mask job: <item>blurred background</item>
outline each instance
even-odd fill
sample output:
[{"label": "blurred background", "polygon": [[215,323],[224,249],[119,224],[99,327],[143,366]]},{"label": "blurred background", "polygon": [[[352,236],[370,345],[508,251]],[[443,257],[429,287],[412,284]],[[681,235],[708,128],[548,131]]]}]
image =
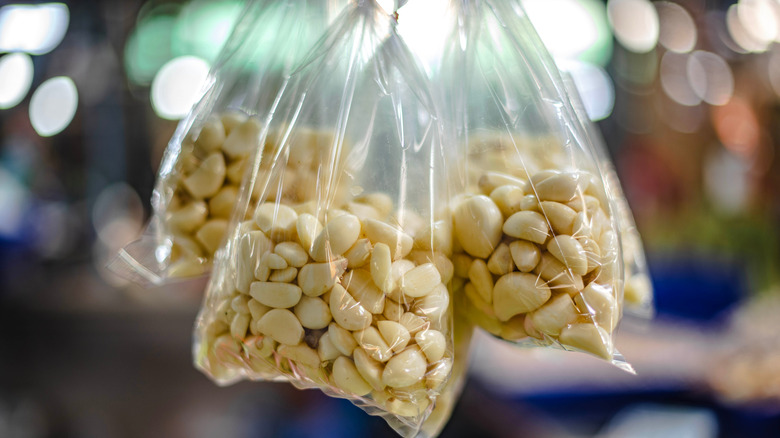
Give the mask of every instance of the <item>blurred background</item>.
[{"label": "blurred background", "polygon": [[[656,296],[656,318],[649,322],[625,321],[616,345],[639,372],[636,377],[582,354],[515,349],[482,336],[475,338],[470,378],[443,437],[707,437],[780,436],[780,94],[780,0],[608,0],[524,0],[524,5],[560,68],[572,75],[589,115],[602,132],[644,241]],[[58,3],[0,3],[0,437],[290,437],[395,436],[385,424],[344,402],[282,384],[243,383],[220,389],[191,365],[191,331],[206,282],[197,280],[144,290],[107,272],[105,264],[117,250],[140,234],[151,213],[149,202],[160,157],[177,124],[198,96],[199,88],[242,7],[242,1],[84,0]],[[425,1],[412,1],[399,11],[399,31],[420,38],[416,17],[425,16]]]}]

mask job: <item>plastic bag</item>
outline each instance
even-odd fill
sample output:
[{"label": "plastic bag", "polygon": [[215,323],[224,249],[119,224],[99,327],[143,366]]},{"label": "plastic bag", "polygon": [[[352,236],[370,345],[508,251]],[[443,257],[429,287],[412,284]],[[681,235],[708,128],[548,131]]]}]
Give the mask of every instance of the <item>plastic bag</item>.
[{"label": "plastic bag", "polygon": [[453,283],[456,306],[462,305],[475,323],[497,337],[525,345],[543,345],[587,352],[630,371],[630,367],[614,348],[613,333],[621,317],[624,284],[619,228],[612,193],[607,193],[595,152],[583,134],[558,72],[518,2],[479,0],[451,3],[452,28],[439,72],[446,117],[459,150],[459,176],[463,193],[452,205],[455,279]]},{"label": "plastic bag", "polygon": [[588,117],[583,103],[576,91],[576,86],[570,75],[563,73],[563,79],[567,89],[569,97],[580,122],[581,138],[589,141],[591,147],[595,152],[604,176],[605,188],[609,198],[613,201],[617,216],[618,225],[621,235],[622,258],[623,262],[625,283],[624,292],[624,314],[642,319],[650,319],[654,315],[653,298],[653,289],[645,257],[644,248],[641,237],[636,227],[633,215],[626,200],[618,177],[605,146],[602,136]]},{"label": "plastic bag", "polygon": [[[446,202],[450,197],[440,127],[427,82],[395,30],[395,20],[371,0],[352,3],[290,77],[265,115],[260,137],[266,146],[253,162],[253,170],[243,191],[259,193],[259,203],[239,202],[224,250],[219,252],[195,330],[195,365],[218,383],[227,384],[243,378],[258,380],[285,380],[300,388],[318,388],[330,395],[348,399],[372,415],[381,415],[400,435],[415,436],[435,406],[453,368],[454,350],[450,297],[446,285],[452,276],[450,233],[440,231],[446,220]],[[309,164],[292,171],[303,160]]]},{"label": "plastic bag", "polygon": [[[256,115],[271,107],[278,91],[284,87],[291,68],[298,63],[326,29],[329,16],[346,4],[348,0],[332,0],[325,2],[298,0],[272,1],[249,1],[219,56],[207,80],[204,96],[180,123],[165,152],[152,198],[153,216],[144,235],[124,248],[110,266],[115,272],[143,283],[159,284],[169,279],[202,275],[210,270],[213,256],[223,241],[234,207],[238,202],[242,181],[260,145],[261,120]],[[257,193],[250,197],[256,203]]]}]

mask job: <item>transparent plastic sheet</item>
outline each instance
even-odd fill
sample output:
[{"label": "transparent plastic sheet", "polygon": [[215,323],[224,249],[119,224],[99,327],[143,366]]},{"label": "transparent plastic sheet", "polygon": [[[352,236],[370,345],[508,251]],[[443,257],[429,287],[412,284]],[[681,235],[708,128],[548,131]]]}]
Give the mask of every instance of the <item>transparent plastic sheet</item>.
[{"label": "transparent plastic sheet", "polygon": [[415,438],[434,438],[438,436],[447,424],[454,408],[459,399],[467,379],[470,360],[471,343],[475,328],[468,317],[460,312],[458,307],[453,308],[454,316],[453,333],[454,343],[454,361],[450,378],[444,386],[429,417],[425,421]]},{"label": "transparent plastic sheet", "polygon": [[348,0],[313,1],[309,0],[257,0],[248,2],[212,69],[205,84],[203,97],[179,124],[164,153],[152,198],[153,215],[147,228],[140,239],[127,245],[108,266],[115,272],[145,285],[164,283],[171,279],[199,276],[210,271],[213,255],[223,241],[245,174],[261,144],[259,136],[262,123],[256,116],[272,106],[278,91],[283,88],[292,67],[297,64],[326,29],[329,19],[347,4]]},{"label": "transparent plastic sheet", "polygon": [[581,128],[558,72],[519,3],[512,1],[451,1],[446,16],[451,17],[451,28],[438,72],[446,114],[445,122],[451,129],[459,155],[458,172],[462,193],[451,204],[454,234],[453,262],[455,270],[453,285],[456,306],[462,306],[476,324],[497,337],[527,346],[550,346],[590,353],[630,372],[634,371],[614,347],[614,332],[621,317],[624,285],[620,231],[612,193],[607,192],[598,156]]},{"label": "transparent plastic sheet", "polygon": [[595,125],[589,120],[583,103],[576,91],[576,86],[570,75],[564,73],[563,78],[571,101],[580,121],[581,137],[589,140],[591,147],[595,150],[605,181],[605,187],[609,197],[614,204],[621,236],[622,254],[624,269],[625,286],[624,291],[624,315],[646,320],[652,318],[654,314],[653,297],[654,293],[646,260],[642,240],[635,223],[632,213],[623,193],[622,187],[606,148],[604,140]]},{"label": "transparent plastic sheet", "polygon": [[[287,381],[299,388],[317,388],[329,395],[350,400],[370,414],[382,416],[401,436],[418,435],[443,392],[457,394],[447,383],[453,368],[454,354],[451,301],[447,286],[453,274],[446,202],[450,198],[440,126],[427,81],[395,30],[395,20],[372,1],[359,1],[347,8],[292,74],[268,111],[260,116],[263,151],[257,155],[238,202],[224,248],[216,255],[215,266],[195,328],[194,357],[196,366],[221,385],[242,379]],[[257,192],[258,203],[247,201]]]}]

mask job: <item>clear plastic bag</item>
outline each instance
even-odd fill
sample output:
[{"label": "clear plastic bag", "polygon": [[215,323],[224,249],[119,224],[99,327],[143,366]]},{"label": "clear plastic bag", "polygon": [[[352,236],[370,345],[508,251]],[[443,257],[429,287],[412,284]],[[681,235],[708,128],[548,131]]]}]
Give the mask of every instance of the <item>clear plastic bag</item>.
[{"label": "clear plastic bag", "polygon": [[[221,52],[205,84],[203,97],[180,123],[163,156],[152,198],[153,216],[143,236],[123,249],[109,266],[115,272],[144,284],[160,284],[169,279],[199,276],[210,271],[213,256],[223,241],[234,206],[238,203],[243,179],[260,146],[260,130],[263,125],[259,116],[272,106],[279,90],[284,88],[291,68],[298,63],[325,30],[330,17],[344,6],[348,0],[333,0],[318,2],[303,0],[258,0],[248,2],[224,48]],[[258,194],[252,194],[252,201],[256,202]]]},{"label": "clear plastic bag", "polygon": [[242,379],[287,381],[300,388],[318,388],[331,396],[347,398],[370,414],[382,416],[402,436],[415,436],[422,428],[448,382],[454,359],[452,313],[447,285],[454,271],[450,259],[452,240],[447,223],[448,183],[439,120],[425,77],[395,31],[395,21],[373,1],[359,1],[349,6],[291,75],[264,118],[260,135],[265,148],[256,156],[243,191],[258,194],[258,203],[238,202],[224,248],[219,252],[195,330],[195,365],[218,383],[227,384]]},{"label": "clear plastic bag", "polygon": [[456,306],[462,306],[476,324],[497,337],[524,345],[541,345],[588,352],[631,372],[631,368],[614,348],[614,332],[621,317],[624,285],[618,217],[613,200],[617,193],[607,192],[600,162],[568,98],[559,73],[517,1],[479,0],[450,3],[451,28],[438,73],[446,114],[445,118],[458,149],[461,195],[451,205],[454,234],[453,260],[455,271],[453,286]]},{"label": "clear plastic bag", "polygon": [[576,91],[576,86],[572,78],[564,73],[563,78],[570,99],[577,115],[581,132],[580,137],[590,142],[590,147],[594,150],[604,177],[605,189],[617,215],[618,226],[620,231],[625,284],[624,291],[624,314],[641,319],[650,319],[654,315],[653,298],[653,289],[645,257],[644,248],[641,237],[636,227],[634,219],[623,192],[622,188],[600,132],[588,118],[584,105]]}]

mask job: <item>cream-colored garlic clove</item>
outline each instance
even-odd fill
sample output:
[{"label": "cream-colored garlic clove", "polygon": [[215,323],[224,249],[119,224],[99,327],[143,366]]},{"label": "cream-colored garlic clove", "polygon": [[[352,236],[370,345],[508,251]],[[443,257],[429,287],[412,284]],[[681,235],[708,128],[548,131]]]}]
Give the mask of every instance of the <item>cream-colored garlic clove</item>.
[{"label": "cream-colored garlic clove", "polygon": [[401,352],[407,345],[411,338],[409,332],[402,324],[392,321],[387,320],[383,321],[379,321],[377,324],[379,331],[383,338],[394,352]]},{"label": "cream-colored garlic clove", "polygon": [[370,326],[373,319],[372,314],[359,303],[339,284],[335,284],[331,291],[330,300],[330,309],[333,319],[341,326],[348,330],[361,330]]},{"label": "cream-colored garlic clove", "polygon": [[335,385],[346,393],[358,396],[364,396],[371,392],[371,386],[361,376],[352,360],[344,356],[340,356],[335,361],[333,365],[333,381]]},{"label": "cream-colored garlic clove", "polygon": [[486,196],[481,195],[471,197],[463,201],[453,210],[453,223],[456,237],[459,243],[468,254],[475,257],[488,258],[501,239],[502,217],[500,210],[492,200]]},{"label": "cream-colored garlic clove", "polygon": [[257,327],[261,333],[270,337],[281,344],[290,345],[297,345],[303,338],[304,330],[296,316],[290,310],[284,309],[272,309],[263,316],[257,323]]},{"label": "cream-colored garlic clove", "polygon": [[509,217],[503,224],[503,232],[509,236],[527,240],[539,244],[543,244],[546,240],[549,234],[549,229],[548,224],[544,216],[539,213],[532,211],[520,211]]},{"label": "cream-colored garlic clove", "polygon": [[278,308],[289,308],[295,306],[300,301],[301,295],[301,288],[296,285],[287,283],[263,282],[257,282],[251,283],[250,290],[250,295],[259,302],[269,307]]},{"label": "cream-colored garlic clove", "polygon": [[311,257],[318,262],[325,262],[337,256],[341,256],[357,241],[361,231],[361,225],[359,220],[356,216],[349,214],[345,214],[330,220],[324,227],[312,244]]},{"label": "cream-colored garlic clove", "polygon": [[556,336],[560,334],[562,329],[577,319],[578,313],[571,298],[568,294],[560,294],[553,297],[541,307],[530,314],[531,321],[536,329],[548,335]]},{"label": "cream-colored garlic clove", "polygon": [[499,278],[494,287],[493,294],[493,307],[495,314],[500,321],[506,321],[517,314],[530,312],[540,307],[550,298],[551,294],[550,288],[544,283],[540,281],[535,275],[522,273],[510,273]]},{"label": "cream-colored garlic clove", "polygon": [[577,240],[570,236],[566,235],[559,235],[554,237],[548,242],[547,247],[548,252],[569,269],[573,274],[580,275],[585,275],[588,271],[588,261],[586,253],[582,246]]},{"label": "cream-colored garlic clove", "polygon": [[410,386],[422,380],[428,365],[423,355],[417,347],[409,347],[409,348],[391,358],[387,363],[383,371],[382,378],[383,383],[390,387],[399,388]]},{"label": "cream-colored garlic clove", "polygon": [[185,178],[182,182],[185,188],[194,198],[199,199],[209,198],[217,193],[222,186],[226,175],[226,165],[223,157],[221,153],[213,153],[206,158],[194,172]]},{"label": "cream-colored garlic clove", "polygon": [[379,243],[383,243],[387,245],[391,252],[393,260],[397,260],[406,256],[411,250],[413,246],[413,238],[401,230],[390,225],[384,222],[372,219],[366,219],[363,223],[363,230],[369,240],[375,245]]}]

